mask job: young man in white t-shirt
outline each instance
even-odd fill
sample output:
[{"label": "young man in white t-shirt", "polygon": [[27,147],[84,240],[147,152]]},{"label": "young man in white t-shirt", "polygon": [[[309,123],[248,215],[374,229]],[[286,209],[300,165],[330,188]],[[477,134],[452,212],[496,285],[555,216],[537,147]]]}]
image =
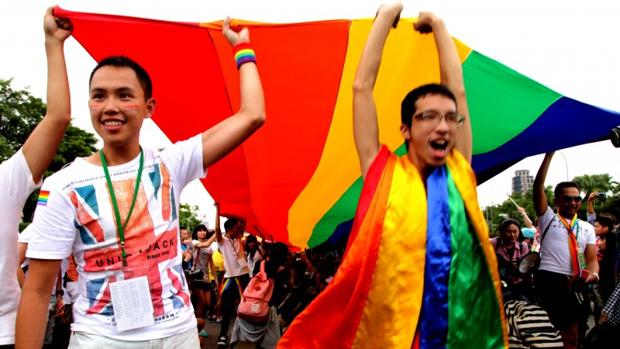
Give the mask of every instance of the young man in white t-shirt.
[{"label": "young man in white t-shirt", "polygon": [[225,20],[223,34],[236,51],[244,50],[243,60],[236,58],[240,74],[241,106],[237,113],[204,132],[161,151],[140,148],[139,135],[142,122],[154,112],[156,103],[151,94],[151,80],[144,69],[127,57],[110,57],[101,61],[91,74],[89,104],[93,126],[103,140],[103,149],[87,158],[79,159],[47,180],[42,189],[47,198],[35,212],[33,232],[27,255],[32,260],[17,318],[16,343],[22,348],[40,348],[43,335],[47,297],[61,260],[74,253],[79,273],[79,297],[74,306],[74,319],[70,348],[97,348],[108,347],[141,348],[154,346],[166,348],[199,348],[196,321],[190,301],[187,283],[183,275],[178,216],[180,192],[187,183],[205,175],[207,168],[239,145],[263,124],[265,119],[263,94],[253,52],[249,46],[249,33],[247,28],[235,33]]},{"label": "young man in white t-shirt", "polygon": [[[16,272],[18,265],[17,251],[18,227],[23,207],[28,197],[36,188],[40,182],[45,171],[51,162],[65,131],[71,120],[69,93],[63,48],[65,40],[71,33],[71,22],[54,17],[50,7],[44,17],[45,46],[46,50],[48,78],[47,87],[47,111],[45,116],[32,132],[19,151],[0,164],[0,195],[3,199],[0,203],[0,260],[0,284],[2,288],[0,295],[0,348],[12,348],[15,341],[15,321],[20,293]],[[49,293],[45,301],[49,304]]]},{"label": "young man in white t-shirt", "polygon": [[219,347],[225,347],[228,343],[228,331],[231,319],[235,316],[238,302],[250,278],[249,274],[250,272],[245,255],[244,248],[244,243],[242,240],[245,229],[245,221],[235,218],[229,218],[224,224],[226,235],[222,234],[220,226],[220,215],[218,203],[215,203],[216,209],[215,228],[216,240],[218,244],[218,248],[223,257],[225,272],[221,295],[221,307],[222,317],[221,328],[217,343]]},{"label": "young man in white t-shirt", "polygon": [[553,152],[546,155],[536,176],[533,189],[535,210],[539,218],[539,228],[542,232],[542,239],[540,251],[541,261],[536,277],[537,293],[543,306],[547,311],[555,327],[561,332],[565,348],[576,348],[579,340],[579,323],[582,319],[583,302],[589,308],[589,303],[580,300],[579,284],[597,282],[599,267],[596,256],[595,233],[592,225],[577,218],[577,213],[581,205],[580,189],[575,182],[562,182],[557,185],[554,192],[554,203],[557,210],[557,214],[549,207],[544,187],[544,183],[553,154]]}]

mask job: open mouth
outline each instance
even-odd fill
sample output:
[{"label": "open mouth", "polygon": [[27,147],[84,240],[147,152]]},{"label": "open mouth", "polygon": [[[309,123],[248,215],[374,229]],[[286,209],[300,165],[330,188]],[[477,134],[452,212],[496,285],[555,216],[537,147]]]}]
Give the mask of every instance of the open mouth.
[{"label": "open mouth", "polygon": [[444,151],[447,149],[448,145],[448,141],[446,140],[434,140],[436,141],[431,141],[430,144],[433,149],[439,151]]},{"label": "open mouth", "polygon": [[443,159],[447,156],[447,152],[449,144],[448,140],[442,139],[437,139],[439,140],[434,140],[430,142],[431,151],[431,155],[438,160],[442,160]]}]

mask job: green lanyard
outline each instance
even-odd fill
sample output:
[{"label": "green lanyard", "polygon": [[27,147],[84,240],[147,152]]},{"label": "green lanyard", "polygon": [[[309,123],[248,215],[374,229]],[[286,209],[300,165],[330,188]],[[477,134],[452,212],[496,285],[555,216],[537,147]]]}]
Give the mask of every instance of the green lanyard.
[{"label": "green lanyard", "polygon": [[127,267],[127,257],[125,249],[125,244],[124,229],[128,222],[134,208],[139,190],[144,161],[142,148],[140,146],[140,154],[139,167],[131,206],[124,224],[121,224],[121,219],[117,201],[111,179],[109,173],[107,164],[104,153],[101,149],[99,153],[110,195],[114,210],[121,248],[122,266]]}]

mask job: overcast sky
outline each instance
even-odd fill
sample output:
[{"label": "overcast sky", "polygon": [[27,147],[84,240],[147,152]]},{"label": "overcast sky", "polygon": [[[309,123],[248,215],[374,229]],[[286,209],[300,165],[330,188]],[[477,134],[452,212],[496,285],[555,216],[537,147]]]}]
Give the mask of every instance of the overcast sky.
[{"label": "overcast sky", "polygon": [[[422,10],[431,10],[444,19],[452,35],[474,49],[569,97],[615,111],[620,111],[620,46],[617,38],[620,33],[620,3],[616,1],[570,1],[548,0],[495,1],[489,0],[461,1],[404,1],[403,17],[414,17]],[[177,21],[203,22],[221,19],[226,16],[260,21],[285,22],[326,19],[373,17],[381,1],[345,0],[280,1],[264,0],[235,1],[229,0],[213,1],[115,1],[74,0],[57,2],[67,10],[126,15]],[[43,40],[42,20],[46,7],[54,4],[36,0],[0,1],[0,49],[0,78],[14,78],[14,88],[28,87],[35,96],[45,99],[46,67]],[[546,184],[553,185],[562,180],[584,174],[609,173],[620,182],[620,152],[607,141],[564,150],[554,158]],[[73,123],[92,132],[87,106],[87,78],[95,62],[71,37],[65,45],[72,95]],[[502,202],[511,188],[511,179],[516,169],[529,169],[534,176],[543,156],[536,156],[524,160],[478,187],[481,206]],[[210,199],[199,183],[184,191],[181,201],[199,204],[210,222],[214,218]],[[145,144],[163,142],[161,132],[149,121],[143,129],[142,140]],[[579,132],[579,125],[575,125],[575,132]]]}]

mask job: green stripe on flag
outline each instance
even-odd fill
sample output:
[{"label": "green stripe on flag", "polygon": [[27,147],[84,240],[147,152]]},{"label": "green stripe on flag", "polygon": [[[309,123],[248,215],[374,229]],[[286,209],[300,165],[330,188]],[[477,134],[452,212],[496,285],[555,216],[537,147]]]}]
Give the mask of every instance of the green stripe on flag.
[{"label": "green stripe on flag", "polygon": [[449,173],[448,182],[450,221],[452,231],[451,240],[452,259],[450,267],[448,301],[449,316],[448,323],[448,337],[447,348],[475,348],[479,349],[492,348],[503,348],[503,337],[499,306],[489,270],[480,244],[475,236],[474,229],[469,222],[466,213],[463,200],[455,185],[451,175]]},{"label": "green stripe on flag", "polygon": [[512,139],[519,134],[535,121],[546,109],[558,99],[561,95],[532,80],[502,64],[487,57],[473,50],[463,64],[463,71],[469,109],[471,117],[474,140],[473,145],[473,154],[479,154],[491,151]]},{"label": "green stripe on flag", "polygon": [[[362,179],[360,176],[342,195],[336,202],[324,215],[315,226],[308,242],[310,248],[317,246],[326,241],[334,232],[338,225],[354,218],[355,213],[363,184]],[[404,143],[393,153],[399,156],[406,154],[406,149]]]}]

